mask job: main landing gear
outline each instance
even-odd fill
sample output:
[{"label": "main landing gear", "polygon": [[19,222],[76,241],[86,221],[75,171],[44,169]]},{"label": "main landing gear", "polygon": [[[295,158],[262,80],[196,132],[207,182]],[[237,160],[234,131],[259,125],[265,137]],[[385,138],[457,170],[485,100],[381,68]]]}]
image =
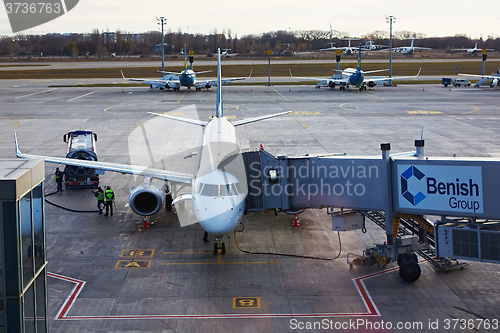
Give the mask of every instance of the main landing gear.
[{"label": "main landing gear", "polygon": [[214,254],[218,254],[220,249],[220,251],[221,254],[225,254],[225,245],[220,238],[217,237],[215,240],[214,247]]}]

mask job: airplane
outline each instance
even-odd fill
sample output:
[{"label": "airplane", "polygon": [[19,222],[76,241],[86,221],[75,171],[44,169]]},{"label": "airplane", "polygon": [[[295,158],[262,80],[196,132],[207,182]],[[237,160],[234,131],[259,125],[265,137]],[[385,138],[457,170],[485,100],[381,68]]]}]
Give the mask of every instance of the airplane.
[{"label": "airplane", "polygon": [[[482,51],[482,49],[478,49],[477,47],[477,43],[476,41],[475,46],[473,49],[450,49],[450,51],[466,51],[468,55],[473,55],[474,53],[475,52]],[[488,51],[494,51],[494,49],[485,49]]]},{"label": "airplane", "polygon": [[[166,90],[173,89],[173,91],[179,91],[181,86],[188,87],[189,90],[193,85],[197,91],[201,91],[203,87],[208,90],[211,86],[216,85],[218,81],[216,79],[202,80],[196,80],[196,75],[199,74],[211,72],[212,71],[193,72],[191,62],[191,69],[187,69],[187,53],[184,49],[185,62],[185,66],[183,71],[179,73],[176,72],[160,71],[162,73],[171,75],[170,79],[166,80],[163,78],[159,80],[149,80],[133,78],[126,78],[121,70],[122,77],[126,80],[143,82],[150,85],[150,90],[157,87],[161,90],[168,89]],[[251,70],[249,77],[227,78],[221,80],[221,84],[227,84],[237,80],[244,80],[251,77],[252,73]]]},{"label": "airplane", "polygon": [[[238,55],[240,53],[230,53],[228,52],[232,49],[223,49],[223,53],[222,51],[221,56],[225,57],[229,57]],[[212,53],[215,55],[218,53]]]},{"label": "airplane", "polygon": [[378,45],[374,44],[372,40],[368,40],[365,44],[365,45],[362,46],[362,50],[367,51],[375,51],[379,50],[383,48],[389,48],[389,45]]},{"label": "airplane", "polygon": [[[498,74],[488,75],[480,75],[468,74],[464,74],[456,73],[461,76],[466,76],[475,77],[483,79],[489,79],[491,80],[490,85],[490,87],[500,87],[500,70],[496,73]],[[477,83],[476,86],[478,86]]]},{"label": "airplane", "polygon": [[[222,240],[223,236],[232,231],[239,225],[245,210],[245,204],[248,191],[245,171],[236,130],[237,126],[287,114],[292,111],[288,111],[230,122],[224,115],[223,111],[221,61],[220,49],[218,49],[216,114],[208,122],[149,112],[149,114],[203,127],[203,132],[198,152],[194,175],[171,172],[164,170],[131,165],[24,154],[20,150],[16,132],[14,131],[16,157],[30,159],[43,159],[47,162],[93,168],[101,170],[144,176],[144,183],[131,190],[129,201],[130,208],[137,214],[145,217],[156,213],[160,211],[165,202],[165,190],[152,184],[152,179],[158,179],[173,183],[191,186],[191,194],[186,194],[174,198],[172,205],[188,200],[192,202],[195,218],[207,234],[215,235],[214,253],[225,253],[225,246]],[[226,168],[230,163],[236,163],[236,167]]]},{"label": "airplane", "polygon": [[359,91],[366,90],[366,85],[373,88],[378,83],[396,80],[415,78],[419,76],[421,69],[419,71],[416,76],[398,77],[381,77],[366,79],[364,74],[386,71],[388,69],[368,71],[361,71],[361,49],[362,45],[359,45],[358,60],[358,65],[356,69],[352,68],[347,68],[342,71],[340,75],[336,75],[329,78],[294,77],[290,70],[290,77],[302,80],[319,81],[316,85],[316,88],[319,89],[323,85],[329,86],[333,90],[337,84],[341,90],[344,90],[351,85],[359,87]]},{"label": "airplane", "polygon": [[351,47],[351,41],[356,41],[360,39],[355,39],[347,38],[345,39],[339,39],[342,40],[348,40],[348,46],[346,47],[332,47],[325,49],[320,49],[320,51],[328,51],[333,50],[331,51],[338,50],[342,50],[344,53],[344,55],[354,55],[352,54],[358,51],[355,48]]},{"label": "airplane", "polygon": [[397,53],[401,53],[407,55],[413,55],[414,51],[429,50],[432,48],[420,47],[414,47],[414,40],[417,39],[423,39],[421,38],[405,38],[407,39],[411,39],[411,45],[406,47],[400,47],[392,48],[392,51]]}]

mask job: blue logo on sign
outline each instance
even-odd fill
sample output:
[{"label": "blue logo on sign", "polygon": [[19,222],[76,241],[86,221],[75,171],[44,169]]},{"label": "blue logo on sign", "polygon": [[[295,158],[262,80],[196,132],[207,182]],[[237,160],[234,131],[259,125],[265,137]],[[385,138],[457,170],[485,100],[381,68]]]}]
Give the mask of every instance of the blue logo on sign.
[{"label": "blue logo on sign", "polygon": [[401,174],[401,193],[403,197],[407,200],[413,205],[415,206],[427,197],[423,193],[419,191],[416,195],[413,195],[408,188],[408,182],[411,177],[415,177],[419,182],[425,175],[419,170],[415,166],[411,166]]}]

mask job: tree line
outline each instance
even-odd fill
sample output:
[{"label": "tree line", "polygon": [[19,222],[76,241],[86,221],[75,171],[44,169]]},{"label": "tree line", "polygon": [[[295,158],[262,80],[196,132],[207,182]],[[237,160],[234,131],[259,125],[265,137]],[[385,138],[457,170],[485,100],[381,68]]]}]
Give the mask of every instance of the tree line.
[{"label": "tree line", "polygon": [[[66,34],[20,35],[13,37],[0,37],[0,56],[14,57],[26,55],[65,56],[77,57],[82,56],[91,56],[100,57],[112,55],[146,56],[161,52],[154,46],[162,43],[161,33],[157,31],[152,31],[144,33],[134,33],[118,30],[114,32],[94,30],[87,34],[70,33]],[[210,55],[216,52],[217,48],[230,49],[234,53],[239,53],[243,55],[263,55],[267,50],[271,50],[276,54],[292,54],[296,52],[312,52],[329,47],[332,43],[336,46],[344,46],[348,43],[340,39],[349,37],[348,33],[344,32],[337,33],[334,37],[330,32],[321,30],[275,31],[239,37],[229,29],[218,32],[216,28],[208,35],[184,33],[179,29],[174,33],[170,29],[164,34],[165,54],[180,54],[184,44],[196,54],[205,54]],[[468,36],[463,34],[445,37],[427,37],[423,34],[409,31],[396,31],[393,35],[393,47],[410,45],[406,38],[424,38],[415,42],[416,46],[427,47],[439,50],[448,50],[454,48],[472,48],[477,41],[479,48],[487,48],[500,50],[500,38],[493,36],[489,36],[485,39],[472,39]],[[376,44],[383,45],[389,45],[389,32],[377,30],[359,37],[363,41],[369,39]]]}]

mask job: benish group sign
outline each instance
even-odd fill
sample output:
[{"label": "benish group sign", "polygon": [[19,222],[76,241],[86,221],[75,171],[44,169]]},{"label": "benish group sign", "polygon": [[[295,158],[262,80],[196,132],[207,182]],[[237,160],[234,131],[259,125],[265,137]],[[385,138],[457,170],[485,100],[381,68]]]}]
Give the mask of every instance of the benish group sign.
[{"label": "benish group sign", "polygon": [[451,213],[470,213],[483,214],[483,202],[482,171],[480,166],[449,166],[415,165],[407,164],[397,166],[398,180],[398,196],[400,208],[408,208],[414,210],[423,210],[444,212]]}]

